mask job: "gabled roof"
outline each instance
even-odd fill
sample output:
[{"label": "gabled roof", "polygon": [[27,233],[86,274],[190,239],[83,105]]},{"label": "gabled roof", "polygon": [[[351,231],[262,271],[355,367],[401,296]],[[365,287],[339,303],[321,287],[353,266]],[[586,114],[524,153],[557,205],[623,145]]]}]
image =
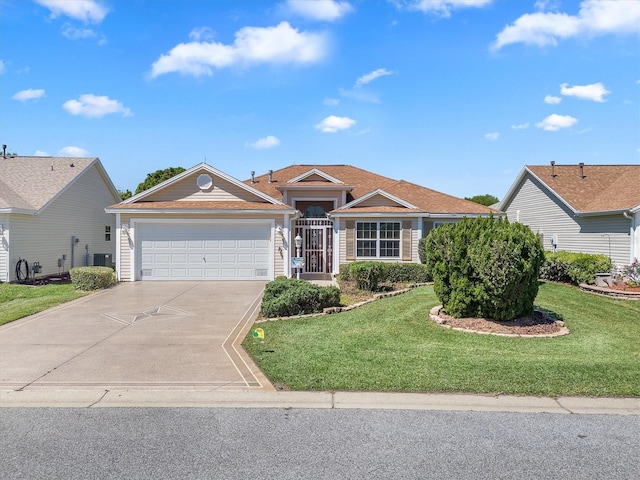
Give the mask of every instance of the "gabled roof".
[{"label": "gabled roof", "polygon": [[[239,212],[248,213],[267,210],[272,211],[276,210],[291,213],[295,212],[291,207],[276,199],[246,184],[205,163],[201,163],[173,177],[118,204],[110,206],[105,210],[109,213],[122,213],[128,211],[134,212],[161,213],[169,213],[173,211],[188,211],[192,213],[215,212]],[[248,198],[255,199],[247,201],[243,200],[231,201],[221,200],[215,201],[207,199],[197,200],[188,199],[162,200],[152,200],[154,194],[170,187],[193,175],[207,173],[233,185],[248,194]]]},{"label": "gabled roof", "polygon": [[531,165],[525,166],[500,204],[500,208],[504,209],[509,203],[519,188],[526,175],[531,175],[545,186],[547,190],[577,214],[602,213],[611,212],[628,211],[640,206],[640,165]]},{"label": "gabled roof", "polygon": [[[290,188],[291,184],[286,184],[292,179],[296,179],[313,170],[319,171],[351,187],[348,198],[348,204],[332,212],[332,215],[344,215],[352,213],[408,213],[476,215],[485,215],[491,213],[501,213],[496,210],[402,180],[400,181],[383,176],[349,165],[293,165],[272,172],[272,183],[268,182],[269,174],[256,177],[253,184],[250,179],[244,182],[249,185],[279,199],[283,198],[282,190]],[[391,200],[395,199],[398,206],[365,206],[359,205],[366,199],[380,194]],[[310,186],[331,185],[326,182],[314,182],[304,183]],[[341,190],[341,184],[334,184],[335,190]]]},{"label": "gabled roof", "polygon": [[255,177],[255,181],[253,184],[249,178],[244,183],[273,197],[282,200],[283,196],[282,190],[293,187],[289,180],[302,176],[311,170],[316,169],[333,178],[340,180],[341,184],[332,184],[328,182],[303,182],[308,186],[324,186],[342,190],[346,186],[350,186],[353,199],[358,198],[363,195],[378,188],[382,188],[396,181],[350,165],[314,165],[302,164],[293,165],[274,171],[272,175],[272,183],[269,183],[269,175],[267,174]]},{"label": "gabled roof", "polygon": [[293,183],[302,182],[307,179],[315,177],[319,177],[331,183],[340,184],[345,183],[335,178],[316,168],[313,169],[287,181],[287,183]]},{"label": "gabled roof", "polygon": [[11,213],[37,214],[41,212],[88,170],[95,166],[102,175],[115,200],[120,197],[98,158],[57,157],[33,156],[0,156],[0,212]]},{"label": "gabled roof", "polygon": [[[387,207],[416,210],[419,208],[414,205],[381,189],[377,189],[364,195],[353,201],[348,203],[337,209],[338,211],[342,210],[346,210],[357,207],[368,200],[378,196],[382,197],[396,204],[396,206],[385,206]],[[378,206],[369,208],[379,208]]]},{"label": "gabled roof", "polygon": [[124,204],[132,204],[144,199],[156,192],[176,183],[185,178],[199,171],[208,173],[217,176],[246,191],[273,204],[283,204],[280,201],[255,189],[215,168],[205,163],[201,163],[149,189],[139,193],[122,202]]}]

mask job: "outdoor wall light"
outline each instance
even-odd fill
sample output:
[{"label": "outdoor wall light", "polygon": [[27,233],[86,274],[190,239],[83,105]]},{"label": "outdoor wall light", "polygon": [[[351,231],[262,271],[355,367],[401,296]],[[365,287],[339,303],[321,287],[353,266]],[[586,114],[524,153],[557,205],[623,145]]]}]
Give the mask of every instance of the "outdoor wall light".
[{"label": "outdoor wall light", "polygon": [[121,227],[122,232],[126,234],[128,234],[129,229],[128,224],[122,224]]},{"label": "outdoor wall light", "polygon": [[278,234],[282,235],[283,229],[281,225],[277,225],[275,230]]}]

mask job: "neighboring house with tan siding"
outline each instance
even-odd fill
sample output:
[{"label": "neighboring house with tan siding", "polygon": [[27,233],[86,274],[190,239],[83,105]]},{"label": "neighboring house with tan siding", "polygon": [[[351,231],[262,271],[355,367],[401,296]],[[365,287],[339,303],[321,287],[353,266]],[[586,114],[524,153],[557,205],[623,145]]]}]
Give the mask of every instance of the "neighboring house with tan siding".
[{"label": "neighboring house with tan siding", "polygon": [[535,165],[525,166],[504,198],[497,207],[506,213],[510,221],[523,223],[541,235],[546,250],[561,250],[607,255],[618,267],[628,264],[640,255],[640,165],[557,165],[553,162],[549,165]]},{"label": "neighboring house with tan siding", "polygon": [[294,165],[241,182],[206,164],[200,164],[146,191],[108,208],[107,212],[116,214],[118,253],[116,261],[119,278],[126,281],[149,280],[229,279],[270,280],[280,275],[293,276],[292,259],[297,256],[295,239],[298,235],[302,240],[300,256],[305,260],[301,278],[329,278],[338,273],[340,264],[356,260],[379,260],[393,262],[419,262],[418,241],[439,223],[454,222],[464,217],[487,216],[498,211],[404,181],[399,181],[348,165]]},{"label": "neighboring house with tan siding", "polygon": [[115,217],[104,212],[105,207],[121,199],[98,158],[33,157],[21,156],[0,156],[0,282],[16,282],[16,265],[20,259],[25,259],[31,267],[37,261],[42,269],[34,275],[53,275],[65,272],[75,266],[93,265],[95,254],[108,255],[112,260],[115,253]]}]

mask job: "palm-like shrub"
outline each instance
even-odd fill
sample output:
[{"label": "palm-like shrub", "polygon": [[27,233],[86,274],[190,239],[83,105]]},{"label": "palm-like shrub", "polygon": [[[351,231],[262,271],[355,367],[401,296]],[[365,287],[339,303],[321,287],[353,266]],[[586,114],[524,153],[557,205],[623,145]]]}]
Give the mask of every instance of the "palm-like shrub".
[{"label": "palm-like shrub", "polygon": [[538,275],[544,259],[544,250],[538,237],[527,227],[518,223],[510,224],[505,218],[487,218],[465,219],[455,224],[447,224],[430,231],[426,241],[426,264],[433,276],[435,292],[448,314],[457,317],[484,317],[500,320],[508,320],[533,313],[533,303],[538,291]]}]

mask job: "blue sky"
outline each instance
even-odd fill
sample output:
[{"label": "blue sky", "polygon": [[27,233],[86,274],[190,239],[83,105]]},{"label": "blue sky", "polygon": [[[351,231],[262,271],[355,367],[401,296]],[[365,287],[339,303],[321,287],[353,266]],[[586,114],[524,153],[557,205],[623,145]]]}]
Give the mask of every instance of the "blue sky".
[{"label": "blue sky", "polygon": [[99,156],[117,188],[134,190],[149,172],[173,166],[190,167],[204,161],[240,180],[292,164],[349,164],[461,197],[487,193],[502,197],[524,165],[549,163],[636,164],[640,162],[640,1],[478,0],[304,0],[300,1],[150,0],[0,0],[0,142],[19,155]]}]

